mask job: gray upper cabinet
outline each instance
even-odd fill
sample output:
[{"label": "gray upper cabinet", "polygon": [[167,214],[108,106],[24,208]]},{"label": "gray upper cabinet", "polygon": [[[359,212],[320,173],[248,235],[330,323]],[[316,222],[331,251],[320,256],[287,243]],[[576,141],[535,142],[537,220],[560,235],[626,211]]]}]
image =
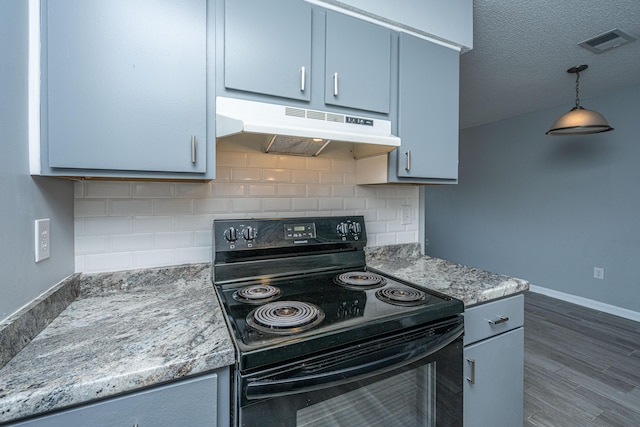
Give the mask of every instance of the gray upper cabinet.
[{"label": "gray upper cabinet", "polygon": [[156,177],[213,178],[214,168],[206,168],[215,151],[207,148],[207,0],[167,0],[160,3],[153,0],[56,0],[43,2],[42,37],[43,41],[42,136],[44,146],[43,173],[54,175],[91,175],[113,177]]},{"label": "gray upper cabinet", "polygon": [[224,53],[224,84],[226,88],[307,101],[310,97],[312,6],[308,3],[297,0],[234,0],[225,2]]},{"label": "gray upper cabinet", "polygon": [[459,51],[404,33],[399,34],[398,111],[397,134],[401,139],[401,147],[386,155],[361,159],[357,160],[357,184],[399,183],[436,184],[457,183],[458,172],[459,108]]},{"label": "gray upper cabinet", "polygon": [[430,178],[448,180],[457,180],[458,172],[458,141],[459,125],[458,120],[459,98],[459,53],[454,50],[416,37],[405,33],[400,33],[399,104],[398,133],[402,140],[402,145],[398,152],[397,176],[403,178]]},{"label": "gray upper cabinet", "polygon": [[327,11],[326,18],[325,83],[325,104],[383,113],[389,113],[390,109],[391,61],[391,47],[392,31],[386,28],[339,13]]}]

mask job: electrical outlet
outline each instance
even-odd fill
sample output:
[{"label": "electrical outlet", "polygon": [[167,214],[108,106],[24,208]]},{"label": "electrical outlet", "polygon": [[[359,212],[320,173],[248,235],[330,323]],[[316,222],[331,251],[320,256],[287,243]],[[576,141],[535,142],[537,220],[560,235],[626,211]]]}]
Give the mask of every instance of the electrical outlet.
[{"label": "electrical outlet", "polygon": [[603,280],[604,278],[604,268],[598,267],[594,267],[593,273],[593,277],[597,279]]},{"label": "electrical outlet", "polygon": [[402,217],[401,224],[404,225],[408,225],[412,223],[412,210],[410,205],[402,205],[401,207],[402,213]]},{"label": "electrical outlet", "polygon": [[50,219],[45,219],[35,220],[35,263],[39,262],[50,257]]}]

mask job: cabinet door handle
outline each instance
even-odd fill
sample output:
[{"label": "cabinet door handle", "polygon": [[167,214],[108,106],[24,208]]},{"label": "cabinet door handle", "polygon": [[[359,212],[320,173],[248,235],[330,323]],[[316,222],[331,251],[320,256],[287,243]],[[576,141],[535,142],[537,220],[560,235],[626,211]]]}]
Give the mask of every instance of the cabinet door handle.
[{"label": "cabinet door handle", "polygon": [[301,84],[300,88],[301,92],[304,92],[305,90],[306,78],[306,68],[307,67],[303,66],[301,68]]},{"label": "cabinet door handle", "polygon": [[406,153],[406,165],[405,170],[408,172],[410,172],[411,168],[411,152],[409,149]]},{"label": "cabinet door handle", "polygon": [[196,153],[197,144],[196,135],[192,135],[191,142],[191,149],[192,153],[191,154],[191,160],[193,164],[195,164],[197,160]]},{"label": "cabinet door handle", "polygon": [[471,370],[470,376],[465,379],[471,384],[475,384],[475,372],[476,364],[475,359],[472,359],[466,358],[467,361],[470,366]]},{"label": "cabinet door handle", "polygon": [[339,79],[338,74],[339,73],[335,72],[333,77],[334,79],[334,96],[338,97],[338,81]]},{"label": "cabinet door handle", "polygon": [[509,321],[509,317],[503,316],[498,316],[500,317],[496,320],[490,320],[488,321],[491,326],[495,326],[505,322]]}]

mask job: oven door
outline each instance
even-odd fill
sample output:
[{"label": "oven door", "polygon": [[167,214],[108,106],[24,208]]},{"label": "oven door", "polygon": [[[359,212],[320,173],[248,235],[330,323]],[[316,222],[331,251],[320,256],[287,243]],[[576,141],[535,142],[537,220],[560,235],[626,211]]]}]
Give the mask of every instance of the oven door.
[{"label": "oven door", "polygon": [[249,375],[240,375],[238,379],[239,390],[238,425],[247,427],[264,425],[288,427],[299,426],[367,426],[462,426],[462,383],[463,325],[461,316],[441,322],[412,329],[398,334],[359,343],[335,351]]}]

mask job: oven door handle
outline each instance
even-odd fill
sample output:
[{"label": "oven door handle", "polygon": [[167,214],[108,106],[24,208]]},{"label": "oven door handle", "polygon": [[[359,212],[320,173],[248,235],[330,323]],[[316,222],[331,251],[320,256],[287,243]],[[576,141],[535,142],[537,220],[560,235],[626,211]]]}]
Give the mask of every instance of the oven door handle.
[{"label": "oven door handle", "polygon": [[452,343],[462,335],[465,327],[461,324],[433,340],[421,344],[409,351],[394,354],[395,346],[368,354],[368,359],[374,359],[373,361],[361,364],[354,363],[354,366],[336,370],[326,369],[321,373],[311,375],[278,379],[262,379],[248,382],[246,386],[245,395],[247,399],[252,400],[291,395],[334,387],[344,384],[369,378],[399,369],[412,364],[430,356]]}]

